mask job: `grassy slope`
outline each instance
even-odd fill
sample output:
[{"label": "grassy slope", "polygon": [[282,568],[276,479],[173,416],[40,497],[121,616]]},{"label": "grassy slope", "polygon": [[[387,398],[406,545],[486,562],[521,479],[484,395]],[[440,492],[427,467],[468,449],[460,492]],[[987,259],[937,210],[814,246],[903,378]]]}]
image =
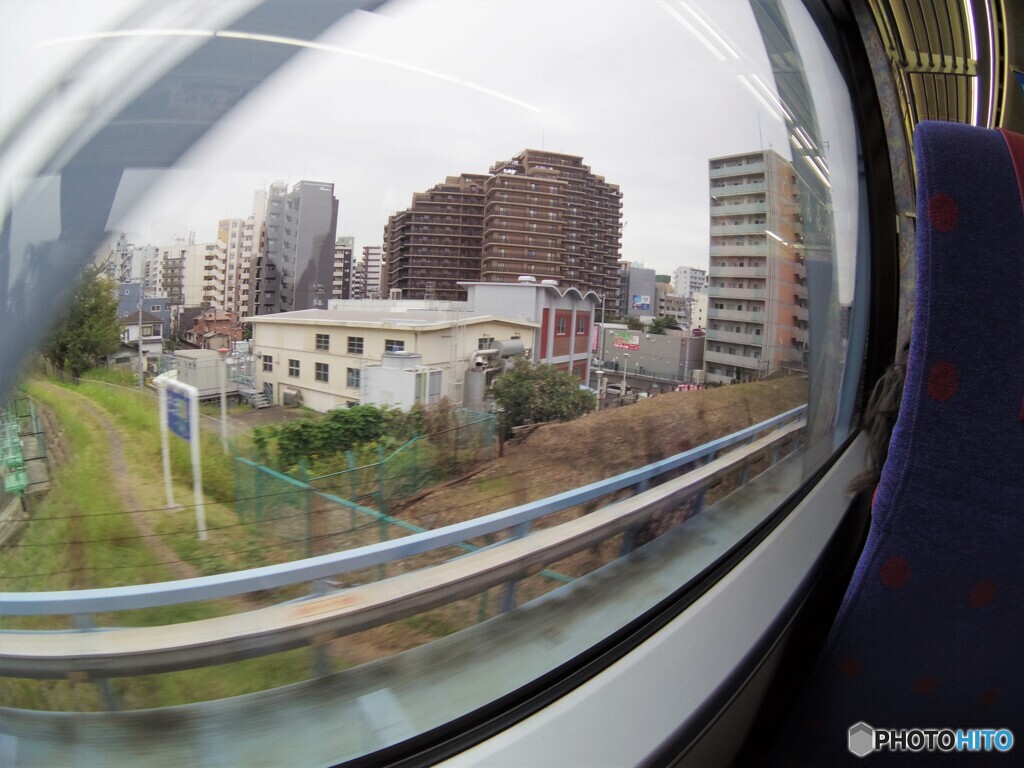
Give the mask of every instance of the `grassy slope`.
[{"label": "grassy slope", "polygon": [[[29,394],[50,408],[62,425],[69,461],[54,470],[52,492],[33,510],[33,518],[15,547],[5,551],[0,566],[0,590],[34,591],[111,586],[174,578],[141,538],[118,497],[103,428],[74,393],[38,382],[28,386]],[[311,653],[306,649],[209,669],[113,681],[112,687],[123,707],[162,706],[234,695],[305,679],[311,668]],[[44,709],[87,710],[102,708],[98,690],[91,684],[62,681],[35,681],[0,679],[0,700],[7,706]],[[128,453],[137,472],[147,471],[159,480],[159,454],[146,445],[145,436],[153,437],[144,401],[135,402],[117,391],[113,401],[105,391],[94,398],[96,403],[110,402],[118,423],[137,438],[138,451]],[[225,601],[158,608],[96,617],[97,625],[143,625],[178,622],[221,615],[233,609]],[[26,618],[4,620],[4,626],[25,629],[56,629],[71,626],[65,617]],[[190,537],[171,537],[195,542],[193,528]]]}]

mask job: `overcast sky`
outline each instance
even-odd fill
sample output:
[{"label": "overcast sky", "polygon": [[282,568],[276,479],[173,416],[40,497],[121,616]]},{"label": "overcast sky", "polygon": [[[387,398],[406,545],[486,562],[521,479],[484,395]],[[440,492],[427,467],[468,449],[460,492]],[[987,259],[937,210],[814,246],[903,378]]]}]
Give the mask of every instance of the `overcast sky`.
[{"label": "overcast sky", "polygon": [[[375,13],[354,12],[320,39],[327,50],[305,50],[215,128],[140,205],[133,192],[119,197],[110,228],[127,231],[132,242],[161,244],[193,232],[198,242],[214,240],[218,218],[248,216],[254,191],[278,179],[293,183],[303,179],[332,182],[339,201],[338,235],[355,235],[356,247],[380,243],[387,215],[409,206],[412,195],[461,172],[485,173],[490,165],[531,146],[575,154],[623,192],[622,257],[666,273],[681,265],[708,267],[708,158],[771,147],[789,159],[790,147],[784,124],[771,112],[770,99],[756,98],[745,85],[758,77],[774,92],[770,66],[746,0],[400,0]],[[810,36],[812,27],[799,1],[785,0],[812,83],[833,180],[839,241],[848,262],[853,246],[852,236],[855,158],[849,108],[830,62]],[[90,26],[111,24],[129,3],[114,1],[0,0],[0,18],[10,23],[15,8],[44,35],[57,36],[82,28],[69,16],[90,8]],[[39,66],[56,70],[61,56],[77,54],[82,42],[49,46]],[[39,15],[62,21],[47,27]],[[7,27],[6,42],[18,44]]]}]

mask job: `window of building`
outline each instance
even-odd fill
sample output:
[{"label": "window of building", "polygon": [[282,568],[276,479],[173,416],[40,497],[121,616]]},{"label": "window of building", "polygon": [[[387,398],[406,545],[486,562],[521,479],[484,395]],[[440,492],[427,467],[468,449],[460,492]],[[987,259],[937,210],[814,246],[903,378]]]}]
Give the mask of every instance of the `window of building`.
[{"label": "window of building", "polygon": [[288,364],[288,375],[291,377],[296,377],[296,378],[300,376],[300,364],[299,360],[293,359],[289,359]]},{"label": "window of building", "polygon": [[329,334],[323,334],[317,333],[315,340],[315,349],[318,351],[329,351],[330,342],[330,338]]},{"label": "window of building", "polygon": [[346,384],[348,388],[353,388],[358,389],[360,386],[360,370],[353,368],[346,368]]},{"label": "window of building", "polygon": [[567,318],[563,316],[557,319],[556,330],[556,335],[567,335]]},{"label": "window of building", "polygon": [[323,382],[327,383],[329,380],[329,364],[325,363],[317,362],[315,364],[315,380],[319,382]]},{"label": "window of building", "polygon": [[478,338],[478,350],[490,349],[492,344],[495,340],[494,337],[485,336]]},{"label": "window of building", "polygon": [[348,354],[362,355],[364,351],[364,337],[355,337],[349,336],[347,339],[347,350]]},{"label": "window of building", "polygon": [[587,332],[587,320],[586,316],[576,317],[576,335],[585,335]]},{"label": "window of building", "polygon": [[262,355],[262,370],[265,372],[273,372],[273,361],[272,356],[268,355]]},{"label": "window of building", "polygon": [[402,340],[385,339],[385,352],[403,352],[405,347],[405,342]]}]

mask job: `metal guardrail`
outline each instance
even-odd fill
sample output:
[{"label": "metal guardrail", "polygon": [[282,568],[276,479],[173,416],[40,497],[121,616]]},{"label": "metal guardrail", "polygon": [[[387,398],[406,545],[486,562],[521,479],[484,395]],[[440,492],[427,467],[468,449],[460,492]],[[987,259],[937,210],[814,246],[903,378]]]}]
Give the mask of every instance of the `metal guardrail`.
[{"label": "metal guardrail", "polygon": [[[515,527],[519,536],[526,535],[530,523],[542,517],[632,487],[644,490],[652,479],[696,462],[713,460],[720,451],[752,440],[759,434],[802,418],[807,408],[803,405],[740,431],[638,469],[540,500],[449,526],[367,546],[286,563],[215,575],[172,581],[119,587],[43,592],[0,592],[0,616],[51,615],[77,615],[111,611],[123,611],[211,600],[320,580],[356,570],[388,563]],[[349,505],[353,503],[318,492],[324,499]]]},{"label": "metal guardrail", "polygon": [[8,632],[0,645],[0,675],[34,678],[61,678],[73,673],[95,678],[149,674],[214,665],[271,654],[310,644],[318,645],[468,597],[500,584],[512,585],[551,562],[557,561],[623,532],[627,535],[660,511],[672,511],[726,475],[799,436],[806,424],[802,419],[774,430],[663,484],[564,523],[522,536],[517,535],[496,545],[453,560],[374,583],[238,614],[170,625],[88,632]]}]

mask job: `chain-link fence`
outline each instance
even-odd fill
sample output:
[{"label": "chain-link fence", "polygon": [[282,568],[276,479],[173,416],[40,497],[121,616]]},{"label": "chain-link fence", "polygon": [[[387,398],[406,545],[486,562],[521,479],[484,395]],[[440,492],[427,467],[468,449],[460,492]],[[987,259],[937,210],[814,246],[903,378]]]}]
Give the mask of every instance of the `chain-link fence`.
[{"label": "chain-link fence", "polygon": [[445,479],[459,475],[479,461],[495,457],[496,418],[491,414],[462,410],[455,413],[455,427],[413,438],[391,453],[378,444],[376,462],[360,464],[355,451],[344,452],[345,469],[312,478],[304,461],[293,475],[282,473],[248,457],[235,458],[235,507],[241,521],[257,526],[262,536],[290,549],[294,558],[363,546],[420,531],[421,527],[390,515],[396,504]]}]

